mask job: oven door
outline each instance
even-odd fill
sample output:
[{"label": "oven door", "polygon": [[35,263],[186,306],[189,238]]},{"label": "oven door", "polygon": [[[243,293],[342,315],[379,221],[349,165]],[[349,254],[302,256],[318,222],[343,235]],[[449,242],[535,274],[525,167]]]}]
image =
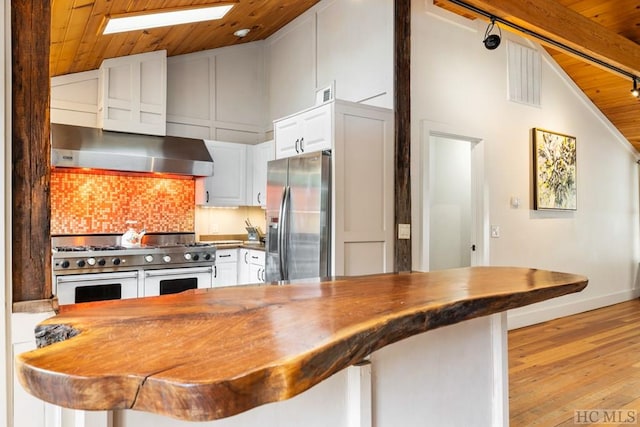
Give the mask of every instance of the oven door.
[{"label": "oven door", "polygon": [[60,305],[107,300],[136,298],[138,295],[138,271],[133,271],[129,272],[99,273],[57,276],[55,280],[56,293]]},{"label": "oven door", "polygon": [[144,270],[144,296],[154,296],[170,294],[182,292],[189,289],[208,288],[212,286],[213,270],[213,266],[195,267],[170,269]]}]

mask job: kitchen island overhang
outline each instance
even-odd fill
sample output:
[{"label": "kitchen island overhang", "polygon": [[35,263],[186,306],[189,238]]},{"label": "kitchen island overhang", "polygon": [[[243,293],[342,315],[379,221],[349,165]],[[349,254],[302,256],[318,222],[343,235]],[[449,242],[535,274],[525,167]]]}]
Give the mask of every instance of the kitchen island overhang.
[{"label": "kitchen island overhang", "polygon": [[28,392],[45,401],[68,408],[91,410],[135,409],[191,421],[212,420],[232,416],[263,404],[291,398],[385,346],[426,331],[580,291],[587,286],[587,277],[577,275],[516,267],[474,267],[426,273],[390,274],[295,282],[285,285],[263,285],[205,289],[158,297],[74,305],[40,324],[39,333],[45,342],[60,341],[17,356],[16,367],[21,384]]}]

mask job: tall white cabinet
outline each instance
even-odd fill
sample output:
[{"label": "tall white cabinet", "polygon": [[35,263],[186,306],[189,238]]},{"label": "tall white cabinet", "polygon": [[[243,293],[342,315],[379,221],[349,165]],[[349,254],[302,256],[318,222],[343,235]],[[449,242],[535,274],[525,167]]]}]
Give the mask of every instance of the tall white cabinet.
[{"label": "tall white cabinet", "polygon": [[332,149],[332,275],[354,275],[393,272],[394,219],[393,214],[394,198],[393,191],[394,149],[393,110],[339,100],[335,100],[274,121],[276,156],[280,158],[298,154],[295,149],[291,150],[291,128],[306,129],[301,123],[312,121],[313,125],[307,127],[313,133],[298,133],[302,139],[310,135],[322,135],[322,138],[309,138],[315,141],[323,141],[305,152]]}]

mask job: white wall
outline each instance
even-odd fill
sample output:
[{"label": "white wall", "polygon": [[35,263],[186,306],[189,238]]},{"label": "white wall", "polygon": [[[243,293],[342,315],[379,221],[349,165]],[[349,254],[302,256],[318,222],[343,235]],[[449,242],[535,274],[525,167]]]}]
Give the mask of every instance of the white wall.
[{"label": "white wall", "polygon": [[[638,294],[637,280],[639,255],[638,246],[638,167],[635,162],[637,154],[628,143],[575,86],[546,53],[542,52],[541,108],[508,102],[507,93],[506,38],[531,46],[538,46],[503,30],[503,45],[494,51],[485,50],[481,42],[487,23],[470,21],[452,14],[421,0],[413,0],[412,7],[412,188],[414,218],[414,236],[421,236],[423,225],[415,220],[420,217],[422,203],[428,199],[428,189],[421,186],[422,160],[429,129],[483,140],[488,208],[487,224],[500,225],[501,238],[489,240],[490,265],[515,265],[585,274],[590,281],[586,291],[510,312],[509,320],[511,328],[570,314],[630,299]],[[529,203],[531,179],[530,164],[530,129],[540,127],[577,137],[578,209],[574,212],[535,212]],[[417,238],[413,241],[414,267],[420,268],[428,257],[428,243]],[[519,209],[510,208],[511,196],[518,196],[522,203]]]}]

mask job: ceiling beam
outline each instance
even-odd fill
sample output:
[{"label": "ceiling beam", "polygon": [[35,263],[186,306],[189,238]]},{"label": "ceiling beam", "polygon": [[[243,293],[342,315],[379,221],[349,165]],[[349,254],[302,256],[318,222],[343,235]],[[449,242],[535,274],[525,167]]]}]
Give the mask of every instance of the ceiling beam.
[{"label": "ceiling beam", "polygon": [[[640,76],[640,45],[602,26],[588,18],[562,5],[554,0],[462,0],[467,4],[530,31],[541,35],[583,54],[601,61],[634,76]],[[539,40],[541,43],[557,49],[558,46]],[[438,0],[438,3],[444,3],[455,4],[449,0]],[[576,55],[569,50],[565,53]]]}]

